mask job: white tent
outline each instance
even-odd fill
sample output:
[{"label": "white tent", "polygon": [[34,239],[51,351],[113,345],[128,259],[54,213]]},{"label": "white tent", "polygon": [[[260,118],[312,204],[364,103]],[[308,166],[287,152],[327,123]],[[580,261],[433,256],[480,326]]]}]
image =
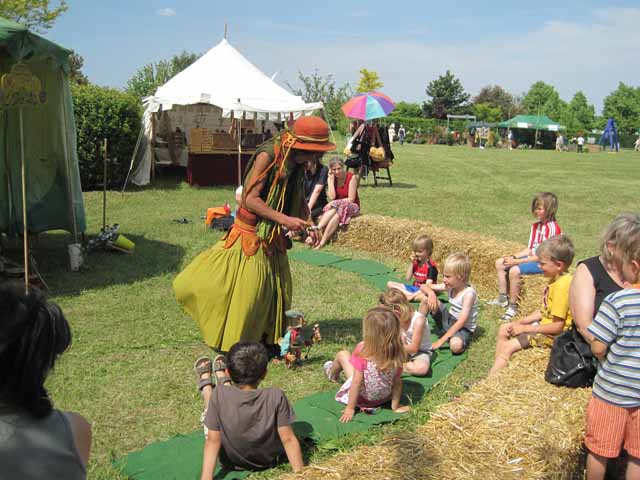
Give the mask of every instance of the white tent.
[{"label": "white tent", "polygon": [[[190,66],[157,89],[155,95],[144,99],[145,109],[143,121],[143,133],[140,151],[144,152],[141,159],[131,177],[132,181],[139,186],[149,184],[152,163],[156,161],[153,148],[154,126],[158,116],[166,112],[173,113],[171,125],[188,134],[190,126],[203,126],[203,120],[207,117],[216,119],[216,125],[223,126],[223,119],[227,119],[226,123],[230,123],[231,119],[279,121],[310,114],[314,111],[323,109],[323,103],[305,103],[301,97],[293,95],[267,76],[249,61],[225,39],[224,39]],[[186,167],[187,156],[186,147],[177,158],[177,163]]]}]

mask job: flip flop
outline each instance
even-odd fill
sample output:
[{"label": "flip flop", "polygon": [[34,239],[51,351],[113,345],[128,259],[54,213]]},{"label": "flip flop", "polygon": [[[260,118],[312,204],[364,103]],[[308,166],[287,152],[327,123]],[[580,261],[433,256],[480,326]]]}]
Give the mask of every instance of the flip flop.
[{"label": "flip flop", "polygon": [[[205,386],[215,386],[213,382],[212,362],[210,358],[206,356],[202,356],[197,359],[194,363],[193,369],[198,383],[198,388],[201,392]],[[207,378],[203,378],[202,375],[209,372],[210,376]]]}]

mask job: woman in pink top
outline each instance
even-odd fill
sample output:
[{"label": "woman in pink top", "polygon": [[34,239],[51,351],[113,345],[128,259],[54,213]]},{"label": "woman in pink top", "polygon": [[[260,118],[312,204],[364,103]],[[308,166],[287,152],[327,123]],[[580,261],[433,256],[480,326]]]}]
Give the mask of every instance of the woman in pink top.
[{"label": "woman in pink top", "polygon": [[329,161],[329,171],[327,185],[327,195],[329,202],[324,208],[322,216],[318,224],[318,228],[321,233],[319,242],[314,249],[321,249],[332,237],[339,226],[344,226],[349,224],[352,217],[357,216],[360,212],[360,202],[358,194],[358,189],[359,179],[357,175],[347,171],[344,161],[340,157],[336,156]]}]

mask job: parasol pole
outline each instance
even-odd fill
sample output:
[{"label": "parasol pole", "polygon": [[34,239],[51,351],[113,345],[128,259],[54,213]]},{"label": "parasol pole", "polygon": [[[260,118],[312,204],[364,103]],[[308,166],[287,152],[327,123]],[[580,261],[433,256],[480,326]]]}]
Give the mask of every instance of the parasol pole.
[{"label": "parasol pole", "polygon": [[21,156],[21,173],[22,195],[22,209],[23,231],[23,241],[24,269],[25,291],[27,294],[29,290],[29,271],[28,248],[27,217],[26,188],[26,171],[25,166],[24,143],[23,114],[23,108],[20,106],[19,111],[20,152]]},{"label": "parasol pole", "polygon": [[[238,186],[242,185],[241,164],[241,156],[242,152],[241,141],[241,134],[242,118],[243,114],[239,116],[236,121],[237,121],[237,162],[238,182]],[[240,98],[238,98],[238,104],[240,104]]]}]

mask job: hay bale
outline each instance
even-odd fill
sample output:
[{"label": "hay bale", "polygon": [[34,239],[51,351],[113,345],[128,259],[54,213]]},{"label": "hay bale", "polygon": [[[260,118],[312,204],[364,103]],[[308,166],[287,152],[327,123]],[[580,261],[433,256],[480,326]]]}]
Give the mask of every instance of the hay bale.
[{"label": "hay bale", "polygon": [[591,394],[590,389],[559,388],[545,382],[542,373],[547,363],[549,349],[529,349],[515,356],[509,367],[475,385],[453,402],[440,406],[431,416],[429,422],[413,433],[391,436],[381,444],[373,447],[363,447],[351,453],[339,455],[321,465],[307,467],[300,475],[287,475],[283,478],[328,479],[429,479],[451,480],[464,478],[490,480],[521,479],[568,479],[574,476],[572,467],[578,464],[584,432],[584,413]]},{"label": "hay bale", "polygon": [[[425,233],[432,237],[434,244],[433,258],[441,267],[448,255],[455,252],[462,252],[469,256],[472,262],[471,282],[477,289],[481,296],[488,297],[495,294],[497,290],[495,267],[495,260],[500,257],[524,249],[525,245],[479,234],[465,232],[434,226],[430,223],[375,215],[363,215],[353,219],[348,229],[340,232],[336,241],[337,245],[360,251],[364,251],[406,262],[411,254],[411,242],[419,233]],[[545,281],[539,282],[539,278],[525,280],[525,286],[538,301],[533,308],[538,308]],[[527,295],[523,295],[523,306],[527,307]]]}]

